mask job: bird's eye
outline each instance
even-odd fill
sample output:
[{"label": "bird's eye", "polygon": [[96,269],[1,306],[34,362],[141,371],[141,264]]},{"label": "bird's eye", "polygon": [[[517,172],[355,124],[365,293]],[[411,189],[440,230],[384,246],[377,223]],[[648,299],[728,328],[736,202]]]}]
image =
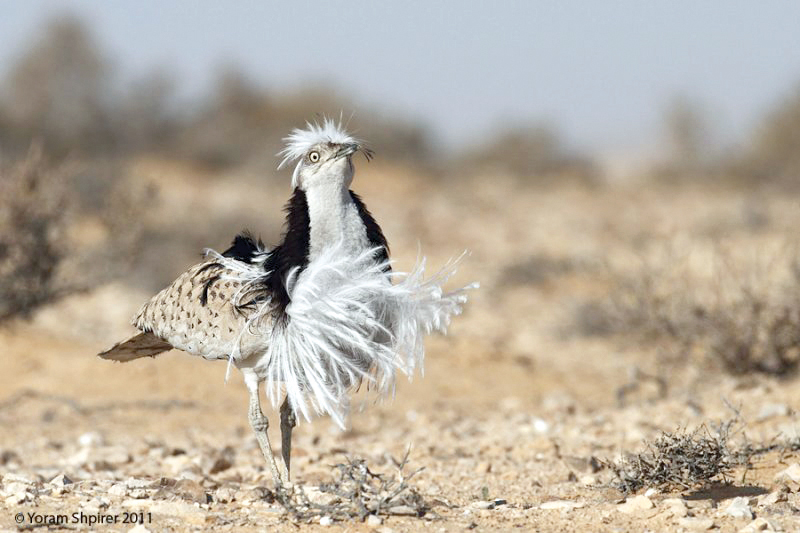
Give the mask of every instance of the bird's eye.
[{"label": "bird's eye", "polygon": [[313,151],[309,153],[308,158],[310,162],[314,163],[318,162],[320,158],[320,154],[316,151]]}]

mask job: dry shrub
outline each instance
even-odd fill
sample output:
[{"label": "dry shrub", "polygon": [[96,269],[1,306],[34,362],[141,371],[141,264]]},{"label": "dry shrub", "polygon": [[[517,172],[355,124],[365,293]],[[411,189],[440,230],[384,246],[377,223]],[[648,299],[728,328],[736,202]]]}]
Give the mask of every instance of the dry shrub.
[{"label": "dry shrub", "polygon": [[713,433],[703,426],[691,432],[680,430],[674,433],[664,432],[652,442],[646,440],[644,452],[627,456],[617,463],[609,462],[605,464],[614,472],[616,479],[613,484],[617,489],[626,494],[635,492],[643,488],[657,488],[662,491],[699,489],[716,482],[728,482],[727,476],[735,466],[735,462],[728,447],[728,437],[730,424],[724,424]]},{"label": "dry shrub", "polygon": [[[43,157],[40,150],[34,148],[26,159],[6,169],[0,169],[0,321],[16,317],[27,317],[34,309],[71,293],[89,289],[129,269],[143,235],[143,215],[155,192],[147,183],[112,177],[113,169],[104,172],[76,171],[77,164],[52,166]],[[91,221],[90,234],[100,235],[88,242],[79,235],[81,222]]]},{"label": "dry shrub", "polygon": [[571,330],[589,336],[626,335],[649,345],[655,340],[665,340],[674,344],[678,353],[698,351],[706,356],[705,360],[734,374],[757,372],[780,376],[793,373],[800,362],[800,301],[796,296],[800,291],[800,264],[794,254],[783,254],[765,268],[733,259],[722,252],[715,251],[716,274],[710,278],[699,277],[692,272],[686,258],[676,257],[673,250],[652,261],[642,261],[638,269],[625,272],[610,270],[611,290],[606,298],[588,300],[575,308]]},{"label": "dry shrub", "polygon": [[404,473],[408,460],[408,454],[400,461],[394,461],[395,471],[391,474],[374,473],[368,466],[365,460],[348,458],[346,462],[334,465],[338,476],[332,482],[323,484],[319,488],[324,501],[312,501],[300,487],[280,490],[274,495],[275,501],[282,505],[294,520],[308,522],[325,516],[337,521],[357,519],[363,521],[370,515],[408,515],[422,517],[432,509],[416,488],[408,483],[421,469],[408,473]]},{"label": "dry shrub", "polygon": [[64,177],[62,173],[47,166],[38,152],[34,152],[28,159],[8,170],[0,170],[0,321],[19,315],[25,316],[33,309],[56,298],[60,292],[55,279],[56,269],[66,253],[63,245],[64,213],[66,206]]}]

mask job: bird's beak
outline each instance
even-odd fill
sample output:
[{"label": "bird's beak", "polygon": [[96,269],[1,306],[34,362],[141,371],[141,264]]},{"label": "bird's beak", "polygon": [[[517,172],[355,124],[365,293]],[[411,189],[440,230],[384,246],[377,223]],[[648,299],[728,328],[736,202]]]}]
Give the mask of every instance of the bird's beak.
[{"label": "bird's beak", "polygon": [[359,144],[355,143],[349,143],[343,145],[336,154],[336,158],[346,157],[351,155],[360,149]]}]

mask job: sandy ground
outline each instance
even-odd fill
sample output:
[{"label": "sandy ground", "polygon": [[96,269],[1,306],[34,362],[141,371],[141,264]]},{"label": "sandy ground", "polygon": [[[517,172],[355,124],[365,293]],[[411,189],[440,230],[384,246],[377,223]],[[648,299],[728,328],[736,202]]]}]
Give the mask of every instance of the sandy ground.
[{"label": "sandy ground", "polygon": [[[362,457],[375,471],[393,472],[392,461],[411,449],[408,470],[425,468],[410,481],[432,507],[423,517],[391,516],[370,523],[355,521],[303,524],[303,529],[423,531],[485,530],[594,531],[800,530],[799,479],[790,479],[800,455],[785,448],[753,459],[752,468],[735,470],[728,486],[699,491],[648,492],[626,498],[609,485],[614,475],[596,462],[643,450],[643,440],[680,428],[693,428],[739,417],[737,437],[760,443],[797,438],[800,395],[795,381],[755,376],[732,377],[693,363],[669,363],[660,347],[618,338],[594,338],[572,334],[572,313],[580,301],[606,293],[602,272],[609,262],[633,269],[634,257],[666,241],[699,254],[721,244],[760,257],[788,247],[800,217],[793,198],[730,191],[563,187],[541,190],[498,176],[445,186],[414,177],[409,171],[374,166],[361,170],[355,185],[385,229],[399,267],[411,264],[420,248],[435,266],[466,248],[473,252],[454,283],[478,280],[483,284],[445,338],[430,338],[424,376],[399,385],[396,400],[376,404],[368,397],[357,396],[349,430],[341,432],[327,418],[301,423],[295,431],[293,473],[295,485],[313,487],[332,479],[335,465],[348,457]],[[176,352],[124,365],[99,360],[93,354],[129,334],[128,319],[153,288],[193,260],[190,252],[179,251],[169,258],[169,266],[138,268],[133,275],[43,308],[28,322],[15,322],[0,328],[0,527],[16,531],[15,516],[23,512],[22,527],[32,527],[28,513],[120,517],[126,512],[142,512],[150,531],[214,530],[225,531],[296,530],[297,526],[263,495],[272,482],[246,420],[246,391],[238,374],[224,384],[225,364],[207,362]],[[250,176],[237,180],[237,188],[219,177],[191,181],[188,171],[142,161],[135,169],[159,183],[161,201],[148,212],[148,224],[164,233],[170,222],[212,233],[208,212],[218,217],[212,234],[237,231],[242,221],[262,227],[268,240],[277,236],[286,188],[260,184]],[[135,524],[87,525],[70,522],[54,529],[131,531]],[[668,387],[663,395],[650,381],[637,379],[637,371],[662,376]],[[276,412],[269,410],[273,443],[278,442]],[[617,392],[627,384],[632,392],[620,404]]]}]

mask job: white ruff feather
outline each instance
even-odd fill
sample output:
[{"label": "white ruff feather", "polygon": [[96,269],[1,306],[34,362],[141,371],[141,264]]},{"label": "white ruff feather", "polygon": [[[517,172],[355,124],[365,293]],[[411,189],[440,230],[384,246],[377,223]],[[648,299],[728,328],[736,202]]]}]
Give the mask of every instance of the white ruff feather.
[{"label": "white ruff feather", "polygon": [[[386,264],[375,263],[375,248],[355,257],[342,253],[342,246],[332,246],[325,250],[302,271],[296,270],[289,275],[287,286],[291,301],[286,310],[288,320],[274,325],[264,319],[271,309],[265,304],[249,317],[246,328],[249,334],[262,335],[268,339],[263,353],[257,355],[256,373],[268,382],[267,390],[273,405],[277,406],[284,388],[294,410],[309,420],[313,414],[328,414],[343,429],[348,410],[348,391],[364,382],[379,395],[393,393],[398,369],[411,377],[415,369],[422,369],[424,354],[423,335],[435,331],[445,332],[452,315],[459,314],[467,297],[466,290],[478,286],[473,284],[445,294],[441,286],[455,273],[461,258],[450,262],[431,278],[423,279],[425,261],[421,259],[409,274],[385,272]],[[392,277],[401,278],[393,285]]]},{"label": "white ruff feather", "polygon": [[[306,129],[294,129],[289,136],[283,139],[286,143],[286,147],[277,154],[283,158],[278,167],[280,169],[294,161],[300,160],[315,146],[322,143],[347,144],[354,143],[362,144],[359,140],[348,134],[341,123],[326,117],[319,123],[306,122]],[[296,165],[292,179],[292,188],[297,186],[297,177],[300,161]]]}]

